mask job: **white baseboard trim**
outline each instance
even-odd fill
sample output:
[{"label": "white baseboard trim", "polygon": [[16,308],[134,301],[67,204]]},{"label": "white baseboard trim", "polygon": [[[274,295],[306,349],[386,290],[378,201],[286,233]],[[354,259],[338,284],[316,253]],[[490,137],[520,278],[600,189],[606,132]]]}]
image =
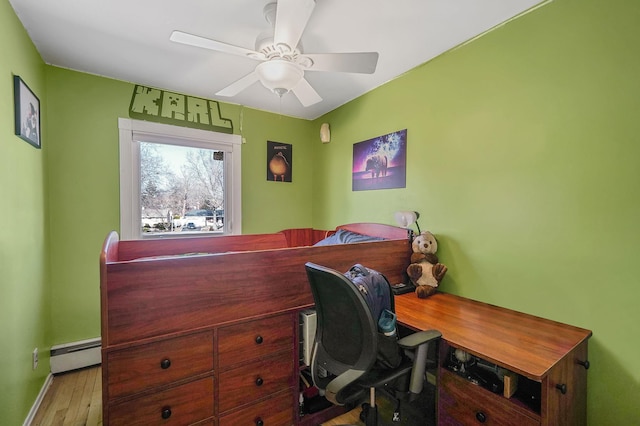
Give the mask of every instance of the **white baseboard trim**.
[{"label": "white baseboard trim", "polygon": [[46,378],[44,383],[37,397],[26,418],[22,426],[29,426],[31,425],[40,406],[48,390],[52,383],[53,376],[50,372]]}]

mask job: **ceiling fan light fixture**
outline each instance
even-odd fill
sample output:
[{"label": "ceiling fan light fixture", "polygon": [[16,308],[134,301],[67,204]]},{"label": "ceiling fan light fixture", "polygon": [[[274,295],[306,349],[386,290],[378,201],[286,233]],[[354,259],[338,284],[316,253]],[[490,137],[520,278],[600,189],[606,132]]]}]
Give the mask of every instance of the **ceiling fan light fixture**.
[{"label": "ceiling fan light fixture", "polygon": [[297,65],[288,61],[280,59],[274,59],[269,61],[263,62],[258,65],[255,70],[261,83],[268,89],[280,96],[288,92],[296,86],[304,76],[304,71]]},{"label": "ceiling fan light fixture", "polygon": [[305,54],[300,41],[312,14],[317,0],[276,0],[272,0],[263,9],[269,28],[257,36],[254,50],[176,30],[171,34],[170,41],[253,59],[260,62],[253,71],[217,92],[217,96],[233,97],[258,81],[266,88],[281,97],[290,91],[304,108],[322,102],[322,98],[305,77],[305,70],[320,71],[374,74],[379,54],[375,52],[327,53]]}]

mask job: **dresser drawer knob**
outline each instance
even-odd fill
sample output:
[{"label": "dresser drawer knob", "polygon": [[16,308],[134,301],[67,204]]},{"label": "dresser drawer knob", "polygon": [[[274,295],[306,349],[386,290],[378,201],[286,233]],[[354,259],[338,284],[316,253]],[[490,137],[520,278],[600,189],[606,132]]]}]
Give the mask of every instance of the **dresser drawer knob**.
[{"label": "dresser drawer knob", "polygon": [[161,361],[160,365],[162,369],[167,369],[171,366],[171,362],[170,359],[166,358]]},{"label": "dresser drawer knob", "polygon": [[577,363],[585,368],[585,370],[588,370],[590,367],[590,362],[587,360],[584,361],[578,360]]},{"label": "dresser drawer knob", "polygon": [[557,384],[556,387],[562,394],[566,394],[567,392],[567,385],[565,384]]},{"label": "dresser drawer knob", "polygon": [[264,380],[260,377],[258,377],[255,381],[256,386],[262,386],[264,382]]},{"label": "dresser drawer knob", "polygon": [[485,423],[487,419],[487,418],[486,414],[480,411],[478,412],[477,412],[475,416],[479,423]]},{"label": "dresser drawer knob", "polygon": [[256,336],[255,340],[256,344],[262,344],[264,340],[262,336],[261,335],[257,335],[259,336]]},{"label": "dresser drawer knob", "polygon": [[264,426],[264,423],[262,419],[261,418],[257,418],[255,421],[255,425],[258,426]]},{"label": "dresser drawer knob", "polygon": [[167,406],[163,408],[161,414],[162,419],[168,419],[171,417],[172,413],[171,408]]}]

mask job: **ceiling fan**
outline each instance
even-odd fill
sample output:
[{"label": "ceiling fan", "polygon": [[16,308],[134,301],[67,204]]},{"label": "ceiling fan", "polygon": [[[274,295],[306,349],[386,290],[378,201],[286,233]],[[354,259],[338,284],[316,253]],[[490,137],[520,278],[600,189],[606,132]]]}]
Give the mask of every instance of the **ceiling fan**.
[{"label": "ceiling fan", "polygon": [[304,77],[305,71],[324,71],[371,74],[375,72],[378,58],[378,52],[330,53],[321,53],[311,54],[303,53],[300,39],[315,7],[315,0],[278,0],[277,4],[271,2],[264,7],[265,20],[271,24],[271,29],[258,35],[254,50],[249,49],[179,31],[173,31],[170,37],[170,41],[246,57],[259,61],[254,71],[216,93],[216,95],[228,97],[234,96],[254,83],[258,80],[268,89],[280,96],[292,91],[304,107],[323,101],[320,96]]}]

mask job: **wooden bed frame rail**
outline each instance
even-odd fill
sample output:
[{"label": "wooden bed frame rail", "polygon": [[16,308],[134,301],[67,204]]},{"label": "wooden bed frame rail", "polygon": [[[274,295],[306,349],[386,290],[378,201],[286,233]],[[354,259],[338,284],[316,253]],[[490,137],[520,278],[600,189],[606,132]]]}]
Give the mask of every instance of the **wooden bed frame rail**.
[{"label": "wooden bed frame rail", "polygon": [[[406,280],[405,272],[410,260],[410,245],[404,230],[384,225],[378,231],[388,228],[387,236],[401,236],[401,239],[340,245],[287,247],[287,234],[294,245],[326,235],[326,231],[287,231],[271,234],[229,236],[214,238],[190,238],[165,240],[119,241],[117,232],[110,233],[105,241],[100,260],[103,345],[117,345],[133,339],[150,338],[248,317],[271,314],[275,312],[311,306],[313,302],[304,267],[305,263],[310,261],[341,271],[346,271],[357,262],[382,273],[394,284]],[[367,228],[361,223],[359,229],[364,232]]]}]

